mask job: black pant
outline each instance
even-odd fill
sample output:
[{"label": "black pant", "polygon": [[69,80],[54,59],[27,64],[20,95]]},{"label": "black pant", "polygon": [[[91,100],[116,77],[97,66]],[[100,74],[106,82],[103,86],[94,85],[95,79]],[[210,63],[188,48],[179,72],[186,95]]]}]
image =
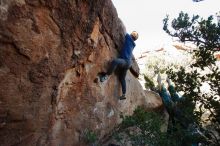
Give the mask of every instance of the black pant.
[{"label": "black pant", "polygon": [[107,70],[107,75],[111,75],[116,69],[117,67],[119,70],[119,80],[121,84],[122,88],[122,93],[125,94],[126,92],[126,82],[125,78],[127,73],[127,70],[130,68],[131,64],[129,63],[130,62],[124,59],[118,58],[116,59],[114,59],[111,63],[111,65],[108,71]]}]

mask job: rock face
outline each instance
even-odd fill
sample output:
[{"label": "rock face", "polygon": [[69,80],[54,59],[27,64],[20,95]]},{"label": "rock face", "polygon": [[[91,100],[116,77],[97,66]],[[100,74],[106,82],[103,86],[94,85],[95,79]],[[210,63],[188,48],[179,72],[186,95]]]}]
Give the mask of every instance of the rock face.
[{"label": "rock face", "polygon": [[[116,57],[122,45],[124,33],[122,24],[118,17],[115,9],[110,0],[52,0],[0,0],[0,143],[4,146],[14,145],[37,146],[45,145],[58,146],[75,146],[86,145],[84,142],[86,129],[92,131],[100,138],[113,129],[120,121],[120,114],[131,114],[138,105],[143,105],[148,108],[153,108],[162,104],[160,99],[149,100],[150,96],[146,95],[136,78],[129,71],[126,79],[128,88],[127,99],[121,102],[117,98],[121,93],[121,87],[116,76],[112,75],[108,81],[102,84],[94,82],[99,72],[104,71],[109,65],[109,61]],[[138,69],[132,69],[137,74]]]}]

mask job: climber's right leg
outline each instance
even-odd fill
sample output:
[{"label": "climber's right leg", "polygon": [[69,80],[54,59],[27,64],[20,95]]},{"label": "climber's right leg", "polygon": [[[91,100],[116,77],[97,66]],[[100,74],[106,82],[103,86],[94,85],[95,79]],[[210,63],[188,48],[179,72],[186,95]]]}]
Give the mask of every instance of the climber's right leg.
[{"label": "climber's right leg", "polygon": [[118,58],[116,59],[114,59],[111,63],[111,65],[107,72],[105,73],[101,76],[100,77],[100,81],[103,82],[108,79],[108,76],[112,74],[116,69],[117,67],[124,68],[127,64],[127,63],[124,59]]}]

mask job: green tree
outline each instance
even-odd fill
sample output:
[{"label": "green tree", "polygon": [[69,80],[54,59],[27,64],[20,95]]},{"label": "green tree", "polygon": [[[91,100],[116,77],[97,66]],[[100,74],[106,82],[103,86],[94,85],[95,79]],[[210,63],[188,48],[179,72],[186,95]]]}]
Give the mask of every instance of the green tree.
[{"label": "green tree", "polygon": [[[208,130],[207,136],[211,142],[209,143],[214,143],[214,145],[220,145],[220,84],[220,72],[215,56],[214,58],[215,53],[219,53],[220,49],[220,23],[215,23],[213,16],[210,16],[206,19],[201,18],[197,15],[190,18],[187,13],[181,12],[177,18],[173,19],[170,24],[168,15],[163,21],[164,25],[163,28],[166,33],[184,43],[188,42],[193,44],[197,47],[193,52],[193,56],[194,60],[192,62],[189,66],[184,68],[182,66],[178,71],[174,71],[171,67],[167,72],[168,76],[172,79],[175,84],[178,91],[183,91],[184,93],[185,100],[181,109],[182,109],[186,117],[195,122],[202,128],[207,132]],[[210,88],[210,92],[202,92],[201,87],[205,84]],[[210,111],[206,121],[202,118],[205,112]],[[204,126],[205,121],[206,122],[205,127]]]},{"label": "green tree", "polygon": [[160,112],[148,111],[148,112],[143,109],[144,108],[138,107],[134,112],[134,114],[130,116],[122,116],[123,120],[116,131],[115,130],[113,134],[114,139],[118,141],[122,145],[142,146],[146,145],[151,146],[191,146],[192,142],[196,140],[198,138],[200,138],[200,136],[196,137],[195,134],[193,136],[192,132],[187,129],[182,128],[182,126],[178,123],[175,124],[175,130],[169,132],[165,131],[162,127],[166,125],[167,125],[165,121],[167,120],[165,120]]},{"label": "green tree", "polygon": [[[134,114],[130,116],[122,116],[123,120],[118,129],[114,134],[116,140],[121,142],[122,145],[127,145],[125,144],[129,142],[132,146],[142,146],[146,145],[153,146],[176,146],[180,145],[180,141],[182,133],[179,131],[174,134],[169,134],[169,135],[165,132],[161,132],[161,127],[164,123],[165,122],[160,113],[155,112],[151,111],[152,112],[146,112],[143,108],[139,107],[135,109]],[[123,140],[124,138],[125,142],[123,144]]]}]

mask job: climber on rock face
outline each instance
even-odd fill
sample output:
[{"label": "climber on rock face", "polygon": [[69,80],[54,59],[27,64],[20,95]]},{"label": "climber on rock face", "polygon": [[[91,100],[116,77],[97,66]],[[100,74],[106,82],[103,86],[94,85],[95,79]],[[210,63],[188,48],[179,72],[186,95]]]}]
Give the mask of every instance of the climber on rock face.
[{"label": "climber on rock face", "polygon": [[111,65],[109,69],[108,69],[106,73],[103,73],[100,77],[100,81],[103,82],[116,70],[117,67],[119,70],[119,78],[122,88],[122,95],[118,98],[121,100],[126,99],[125,95],[126,93],[126,81],[125,79],[127,71],[131,66],[132,52],[134,48],[136,45],[134,41],[136,41],[138,38],[138,33],[135,31],[133,31],[129,36],[128,32],[125,36],[124,45],[123,43],[123,48],[121,50],[119,58],[114,59],[111,63]]}]

